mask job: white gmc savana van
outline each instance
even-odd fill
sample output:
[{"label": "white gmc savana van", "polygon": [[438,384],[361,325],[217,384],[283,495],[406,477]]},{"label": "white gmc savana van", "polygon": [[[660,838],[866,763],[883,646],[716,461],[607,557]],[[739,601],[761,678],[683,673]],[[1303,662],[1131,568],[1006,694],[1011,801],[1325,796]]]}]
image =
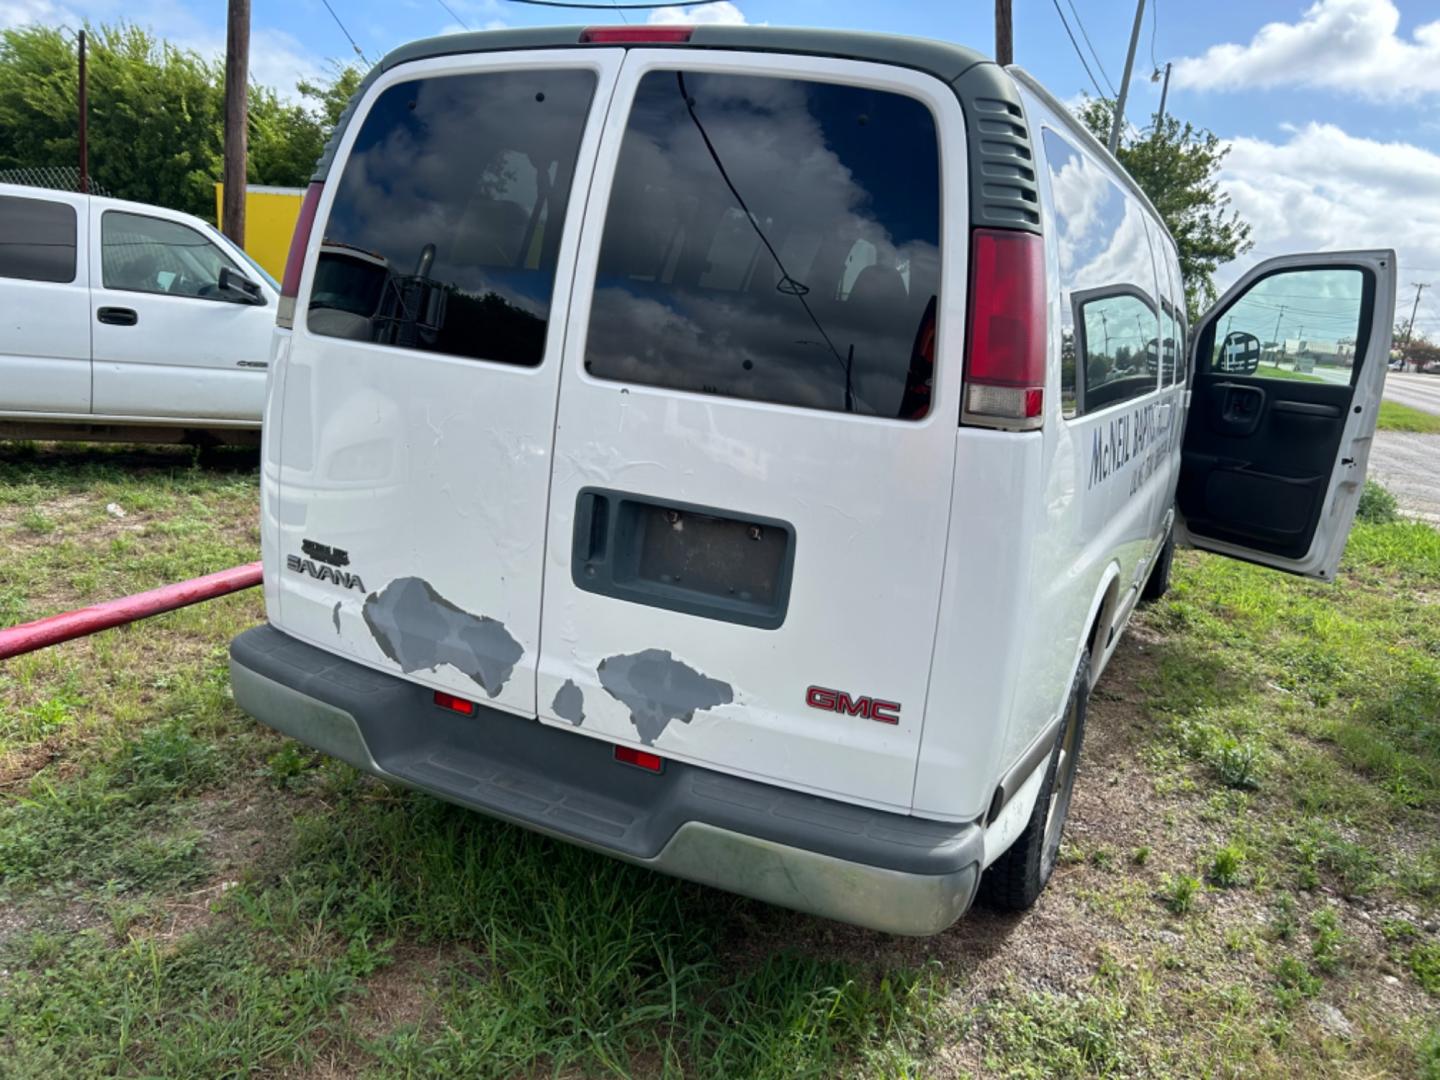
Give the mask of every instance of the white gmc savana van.
[{"label": "white gmc savana van", "polygon": [[[1163,594],[1176,541],[1315,578],[1334,575],[1361,488],[1390,338],[1396,272],[1390,251],[1331,253],[1271,260],[1245,275],[1198,327],[1188,327],[1175,246],[1151,205],[1103,149],[1030,77],[950,44],[839,32],[705,26],[503,31],[420,41],[385,58],[357,95],[310,185],[284,285],[264,424],[262,529],[268,626],[246,631],[231,647],[235,698],[259,720],[379,776],[644,866],[795,908],[896,933],[933,934],[961,916],[978,892],[1010,909],[1030,906],[1051,874],[1076,777],[1088,697],[1138,600]],[[1281,322],[1293,310],[1334,345],[1335,363],[1298,373]]]},{"label": "white gmc savana van", "polygon": [[258,442],[268,354],[279,287],[239,248],[199,218],[161,207],[89,195],[5,184],[0,186],[0,384],[0,438],[67,438],[157,441]]}]

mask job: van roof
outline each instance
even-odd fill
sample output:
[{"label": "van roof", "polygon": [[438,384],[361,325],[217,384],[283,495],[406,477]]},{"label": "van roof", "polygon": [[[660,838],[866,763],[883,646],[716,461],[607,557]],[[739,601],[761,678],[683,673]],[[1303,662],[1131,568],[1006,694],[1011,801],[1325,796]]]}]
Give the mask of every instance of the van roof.
[{"label": "van roof", "polygon": [[[931,75],[953,86],[965,114],[970,156],[972,224],[1040,232],[1039,197],[1028,125],[1014,83],[998,64],[974,50],[947,42],[896,35],[850,31],[785,27],[696,25],[687,44],[665,45],[636,40],[634,47],[668,47],[773,52],[858,60],[904,67]],[[521,28],[442,35],[412,42],[394,49],[372,68],[343,112],[318,162],[312,180],[325,181],[336,151],[358,102],[379,75],[405,63],[468,53],[546,49],[627,47],[626,43],[581,43],[583,26]]]}]

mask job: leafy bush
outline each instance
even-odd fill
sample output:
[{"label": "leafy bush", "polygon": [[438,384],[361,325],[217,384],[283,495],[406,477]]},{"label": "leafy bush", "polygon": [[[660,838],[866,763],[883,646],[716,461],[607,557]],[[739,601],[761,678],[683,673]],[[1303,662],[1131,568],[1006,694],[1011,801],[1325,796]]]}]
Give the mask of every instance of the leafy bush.
[{"label": "leafy bush", "polygon": [[1381,484],[1373,480],[1366,480],[1356,514],[1358,520],[1373,524],[1389,524],[1399,520],[1398,502],[1392,493]]}]

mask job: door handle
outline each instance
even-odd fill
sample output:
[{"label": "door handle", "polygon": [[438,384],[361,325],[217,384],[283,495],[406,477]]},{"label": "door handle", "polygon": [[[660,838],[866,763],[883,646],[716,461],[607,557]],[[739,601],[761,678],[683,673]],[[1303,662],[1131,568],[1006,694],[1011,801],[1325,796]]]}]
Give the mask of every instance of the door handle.
[{"label": "door handle", "polygon": [[123,307],[100,307],[97,311],[97,318],[99,322],[112,325],[125,326],[132,326],[137,324],[138,316],[135,310]]}]

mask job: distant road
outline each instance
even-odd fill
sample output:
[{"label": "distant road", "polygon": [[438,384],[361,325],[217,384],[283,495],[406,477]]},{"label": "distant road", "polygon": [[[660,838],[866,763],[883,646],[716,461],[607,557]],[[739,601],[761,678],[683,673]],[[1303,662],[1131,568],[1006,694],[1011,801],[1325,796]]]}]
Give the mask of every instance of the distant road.
[{"label": "distant road", "polygon": [[1386,399],[1434,414],[1440,414],[1440,375],[1390,372],[1387,377],[1383,395]]}]

